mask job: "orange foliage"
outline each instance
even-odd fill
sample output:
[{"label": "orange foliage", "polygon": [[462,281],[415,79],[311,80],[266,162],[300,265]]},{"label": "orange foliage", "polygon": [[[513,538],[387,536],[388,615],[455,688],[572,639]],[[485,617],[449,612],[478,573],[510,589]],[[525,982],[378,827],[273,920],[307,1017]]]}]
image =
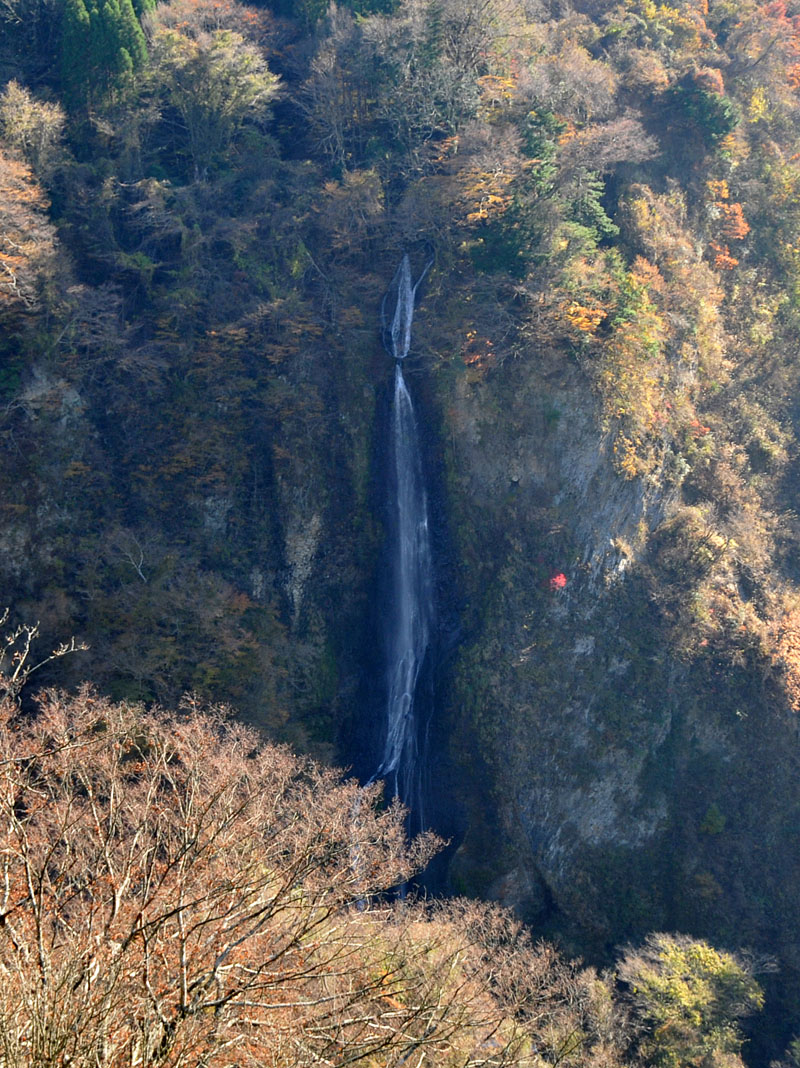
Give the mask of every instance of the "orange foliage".
[{"label": "orange foliage", "polygon": [[394,907],[381,895],[422,869],[436,847],[429,834],[407,843],[401,806],[379,805],[380,785],[366,787],[272,745],[219,711],[206,716],[188,699],[177,715],[155,714],[136,706],[114,704],[85,690],[68,701],[51,692],[42,699],[38,716],[21,716],[14,700],[0,701],[0,849],[3,859],[2,923],[0,927],[0,1010],[5,1065],[91,1065],[100,1068],[158,1065],[162,1068],[296,1068],[361,1064],[512,1064],[519,1049],[536,1048],[553,1060],[574,1033],[597,1035],[576,1065],[597,1063],[594,1046],[605,1054],[609,1040],[592,1005],[600,1006],[600,984],[591,973],[564,965],[550,946],[534,946],[518,922],[498,908],[463,902],[422,908],[404,900]]},{"label": "orange foliage", "polygon": [[721,203],[717,205],[723,215],[723,223],[721,229],[723,236],[729,240],[742,240],[750,231],[750,227],[743,215],[741,203]]},{"label": "orange foliage", "polygon": [[714,262],[714,266],[720,270],[731,270],[738,265],[739,260],[731,255],[727,245],[721,245],[717,242],[711,240],[710,245],[711,250],[715,253]]},{"label": "orange foliage", "polygon": [[514,177],[513,173],[508,173],[498,167],[491,171],[469,172],[464,173],[465,186],[464,193],[469,209],[466,216],[467,222],[480,222],[495,216],[502,215],[510,206],[512,199],[509,189]]},{"label": "orange foliage", "polygon": [[666,285],[665,280],[658,267],[642,256],[636,255],[631,270],[631,278],[634,284],[652,290],[657,293],[662,291]]},{"label": "orange foliage", "polygon": [[481,94],[481,116],[486,119],[490,119],[493,113],[507,105],[512,101],[516,85],[516,79],[489,74],[478,78],[478,84]]},{"label": "orange foliage", "polygon": [[565,145],[578,136],[578,131],[574,122],[571,120],[567,120],[565,128],[559,137],[558,142],[561,146]]},{"label": "orange foliage", "polygon": [[710,428],[702,424],[699,419],[693,418],[689,423],[689,432],[694,439],[697,439],[705,436],[710,432]]},{"label": "orange foliage", "polygon": [[[0,944],[3,979],[0,1002],[6,1045],[34,1063],[42,1041],[63,1042],[63,1062],[119,1068],[124,1064],[161,1064],[168,1068],[275,1063],[274,1054],[291,1035],[304,1037],[314,1060],[328,1060],[338,1041],[372,1042],[362,1024],[326,1026],[324,1014],[314,1010],[323,983],[378,1020],[388,1012],[378,1001],[386,993],[403,998],[404,983],[378,987],[367,919],[361,953],[355,952],[359,916],[348,911],[355,902],[408,877],[416,865],[406,851],[401,812],[394,806],[378,814],[375,795],[259,742],[255,734],[220,717],[202,716],[191,703],[177,716],[158,718],[134,707],[113,705],[85,691],[68,705],[51,694],[36,721],[20,723],[13,702],[0,704],[0,799],[6,901]],[[252,1060],[242,1055],[249,1042],[258,1055]]]},{"label": "orange foliage", "polygon": [[628,437],[620,432],[615,438],[613,446],[613,460],[616,471],[623,477],[627,479],[635,478],[646,470],[646,466],[641,461],[638,455],[638,450],[642,444],[641,439]]},{"label": "orange foliage", "polygon": [[34,307],[37,302],[41,283],[47,262],[54,253],[54,232],[46,216],[48,202],[27,165],[0,152],[0,312]]},{"label": "orange foliage", "polygon": [[565,315],[571,326],[585,334],[594,334],[607,316],[607,312],[600,308],[590,308],[573,301],[568,304],[565,309]]},{"label": "orange foliage", "polygon": [[719,148],[721,153],[726,156],[734,158],[738,157],[745,158],[749,152],[749,147],[745,140],[737,138],[734,133],[730,133],[723,138],[719,143]]},{"label": "orange foliage", "polygon": [[201,34],[221,30],[231,30],[250,40],[263,41],[272,30],[271,18],[267,12],[227,0],[176,0],[168,5],[161,5],[154,17],[160,26],[174,30],[187,37],[194,38]]},{"label": "orange foliage", "polygon": [[695,74],[694,79],[697,85],[706,91],[719,95],[723,95],[725,91],[723,76],[720,70],[716,68],[700,68]]},{"label": "orange foliage", "polygon": [[773,627],[773,638],[772,663],[782,672],[784,685],[790,708],[795,712],[800,712],[800,610],[794,607],[788,609],[781,618]]},{"label": "orange foliage", "polygon": [[470,329],[467,333],[465,342],[462,348],[462,358],[465,365],[482,375],[496,362],[497,354],[494,350],[492,341],[487,338],[478,336],[475,330]]}]

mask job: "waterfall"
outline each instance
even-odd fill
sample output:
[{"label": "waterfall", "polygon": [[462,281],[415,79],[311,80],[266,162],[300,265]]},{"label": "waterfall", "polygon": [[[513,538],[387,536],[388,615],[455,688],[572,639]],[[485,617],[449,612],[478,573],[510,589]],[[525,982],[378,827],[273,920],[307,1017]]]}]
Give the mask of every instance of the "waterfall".
[{"label": "waterfall", "polygon": [[[434,617],[433,578],[426,495],[415,412],[401,364],[409,352],[416,291],[430,264],[414,285],[408,255],[404,256],[383,305],[384,344],[395,361],[394,389],[391,422],[391,594],[387,620],[385,738],[381,763],[370,781],[385,779],[388,794],[398,797],[413,812],[417,825],[424,826],[420,736],[422,728],[417,711],[417,690],[421,670],[431,639]],[[390,320],[386,312],[393,295],[396,303]]]},{"label": "waterfall", "polygon": [[[409,353],[411,342],[411,330],[417,289],[430,268],[432,261],[428,263],[416,283],[412,284],[411,267],[409,257],[405,254],[383,301],[382,308],[382,327],[385,347],[394,360],[403,360]],[[395,300],[395,309],[390,322],[387,315],[387,306],[393,296]]]}]

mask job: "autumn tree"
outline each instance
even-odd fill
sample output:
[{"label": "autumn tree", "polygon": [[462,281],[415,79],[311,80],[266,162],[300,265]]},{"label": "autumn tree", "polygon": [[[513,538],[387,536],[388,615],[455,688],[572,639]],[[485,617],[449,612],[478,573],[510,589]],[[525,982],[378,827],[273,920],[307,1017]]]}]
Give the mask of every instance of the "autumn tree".
[{"label": "autumn tree", "polygon": [[77,1064],[159,1063],[168,1065],[249,1063],[257,1048],[285,1051],[278,1063],[303,1063],[306,1051],[333,1054],[344,1039],[381,1049],[387,1034],[364,1026],[363,1009],[372,998],[387,1005],[407,986],[397,970],[376,968],[372,910],[365,908],[363,957],[353,928],[362,918],[346,909],[409,876],[431,852],[428,841],[406,851],[399,810],[374,811],[374,791],[360,800],[356,784],[340,784],[335,774],[297,760],[284,751],[261,746],[251,732],[187,706],[175,716],[160,719],[129,706],[114,706],[86,692],[70,702],[49,695],[34,723],[16,719],[14,706],[4,706],[2,723],[3,899],[1,1028],[4,1060],[9,1065],[56,1057]]},{"label": "autumn tree", "polygon": [[39,301],[44,283],[51,273],[55,252],[55,231],[47,216],[48,202],[27,165],[0,148],[0,319],[34,308]]},{"label": "autumn tree", "polygon": [[201,39],[204,34],[222,30],[232,31],[255,44],[265,43],[275,31],[274,22],[268,11],[231,0],[174,0],[167,4],[161,4],[156,15],[146,20],[146,25],[150,28],[157,25],[160,30],[172,30],[192,40]]},{"label": "autumn tree", "polygon": [[203,714],[191,700],[170,716],[110,702],[85,689],[75,698],[44,694],[36,717],[20,716],[16,702],[5,699],[0,714],[0,867],[0,1055],[8,1068],[53,1063],[115,1068],[130,1064],[231,1066],[384,1063],[502,1065],[538,1063],[541,1049],[553,1063],[597,1063],[597,1054],[618,1049],[606,986],[593,974],[562,963],[551,948],[534,946],[520,925],[500,910],[462,903],[429,910],[403,902],[383,903],[377,895],[410,878],[429,859],[435,843],[427,836],[407,844],[400,807],[376,808],[379,787],[364,788],[284,750],[262,744],[254,733],[217,712]]},{"label": "autumn tree", "polygon": [[306,85],[304,103],[319,144],[340,168],[355,169],[391,158],[392,173],[414,174],[430,166],[428,151],[434,143],[462,128],[478,111],[482,94],[480,78],[507,70],[509,42],[515,35],[522,17],[513,0],[428,2],[422,3],[401,2],[394,13],[355,20],[350,12],[333,6]]},{"label": "autumn tree", "polygon": [[208,30],[189,23],[188,32],[170,28],[167,8],[163,25],[157,10],[147,21],[153,56],[153,81],[166,102],[176,113],[179,129],[178,141],[190,160],[195,180],[205,179],[213,163],[219,161],[245,122],[262,123],[269,114],[269,105],[277,94],[278,80],[269,70],[260,50],[236,31],[225,28]]},{"label": "autumn tree", "polygon": [[722,1056],[732,1065],[742,1064],[738,1056],[744,1041],[738,1022],[763,1006],[763,994],[745,961],[733,954],[717,950],[705,942],[680,935],[651,934],[641,949],[628,949],[619,966],[618,975],[628,985],[633,1002],[648,1028],[640,1043],[647,1062],[665,1068],[718,1062]]},{"label": "autumn tree", "polygon": [[14,80],[10,80],[0,95],[0,130],[6,142],[24,157],[37,174],[41,175],[50,168],[63,134],[66,118],[62,108],[57,104],[38,100],[24,87]]}]

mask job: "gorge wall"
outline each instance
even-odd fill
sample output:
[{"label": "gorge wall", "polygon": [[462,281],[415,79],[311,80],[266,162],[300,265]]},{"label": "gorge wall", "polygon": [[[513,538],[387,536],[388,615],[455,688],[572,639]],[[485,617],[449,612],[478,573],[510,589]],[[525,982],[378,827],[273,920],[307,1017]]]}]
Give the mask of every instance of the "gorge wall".
[{"label": "gorge wall", "polygon": [[[385,558],[386,423],[392,384],[378,319],[382,299],[404,250],[420,265],[433,257],[404,370],[413,384],[426,468],[439,610],[431,778],[439,828],[454,839],[436,880],[450,890],[500,899],[574,950],[606,962],[620,943],[661,927],[778,955],[788,991],[799,968],[796,750],[800,681],[800,532],[796,517],[800,200],[795,16],[783,4],[555,5],[446,1],[283,11],[176,0],[143,16],[143,49],[128,75],[104,67],[103,89],[64,81],[67,44],[14,21],[1,56],[9,80],[1,100],[4,227],[0,393],[0,580],[15,620],[39,620],[45,645],[77,634],[91,648],[41,671],[38,683],[74,686],[87,679],[116,698],[173,703],[187,690],[230,705],[272,738],[371,775],[364,724],[382,663],[373,604]],[[239,94],[208,92],[215,78]]]}]

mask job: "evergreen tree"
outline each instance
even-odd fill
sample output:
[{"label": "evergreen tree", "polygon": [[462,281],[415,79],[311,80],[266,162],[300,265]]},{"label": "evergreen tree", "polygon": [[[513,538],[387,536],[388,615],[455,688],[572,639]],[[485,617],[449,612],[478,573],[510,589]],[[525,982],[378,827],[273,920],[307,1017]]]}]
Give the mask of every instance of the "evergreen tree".
[{"label": "evergreen tree", "polygon": [[101,5],[94,0],[87,6],[84,0],[67,0],[62,49],[62,80],[65,102],[72,108],[87,104],[97,92],[103,93],[121,86],[134,71],[142,67],[147,57],[144,35],[131,0],[103,0]]},{"label": "evergreen tree", "polygon": [[86,96],[88,60],[91,53],[91,38],[92,28],[89,13],[83,0],[66,0],[64,12],[61,57],[61,74],[64,100],[68,107],[75,107],[84,102]]},{"label": "evergreen tree", "polygon": [[145,64],[147,53],[144,35],[138,17],[131,0],[114,0],[119,11],[118,32],[120,50],[124,50],[128,56],[133,70],[138,70]]}]

